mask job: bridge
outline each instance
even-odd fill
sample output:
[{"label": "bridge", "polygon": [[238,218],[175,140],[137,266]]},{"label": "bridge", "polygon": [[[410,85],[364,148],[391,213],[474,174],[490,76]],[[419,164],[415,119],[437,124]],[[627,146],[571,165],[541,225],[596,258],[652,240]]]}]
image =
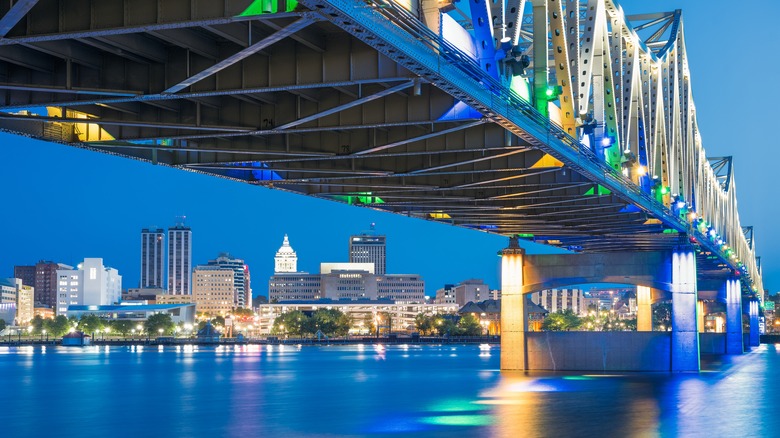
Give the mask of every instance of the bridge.
[{"label": "bridge", "polygon": [[754,251],[753,229],[740,223],[731,157],[707,157],[698,128],[686,52],[681,10],[628,16],[614,0],[223,0],[18,0],[0,5],[0,130],[248,183],[539,242],[571,250],[567,256],[526,256],[515,241],[503,253],[502,369],[528,369],[525,297],[535,287],[612,279],[639,285],[640,330],[648,330],[651,301],[672,298],[674,327],[669,342],[672,370],[698,370],[700,299],[726,302],[729,352],[742,352],[742,305],[756,328],[763,291],[760,262]]}]

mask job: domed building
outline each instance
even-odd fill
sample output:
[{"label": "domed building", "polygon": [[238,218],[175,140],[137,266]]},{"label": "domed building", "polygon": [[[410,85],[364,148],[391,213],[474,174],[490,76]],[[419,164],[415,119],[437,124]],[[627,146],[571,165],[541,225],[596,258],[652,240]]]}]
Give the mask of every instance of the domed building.
[{"label": "domed building", "polygon": [[275,256],[275,273],[293,273],[297,272],[297,254],[290,245],[288,237],[285,233],[282,246],[280,247]]}]

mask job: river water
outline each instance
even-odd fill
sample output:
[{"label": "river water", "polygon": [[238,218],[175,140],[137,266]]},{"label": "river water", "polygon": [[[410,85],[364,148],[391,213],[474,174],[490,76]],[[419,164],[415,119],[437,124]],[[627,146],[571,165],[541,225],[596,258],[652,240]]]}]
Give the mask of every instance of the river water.
[{"label": "river water", "polygon": [[393,436],[604,437],[651,436],[780,436],[780,347],[763,346],[744,356],[708,361],[700,374],[657,374],[540,373],[508,375],[499,373],[499,349],[495,346],[411,346],[352,345],[348,346],[126,347],[0,347],[0,437],[184,437]]}]

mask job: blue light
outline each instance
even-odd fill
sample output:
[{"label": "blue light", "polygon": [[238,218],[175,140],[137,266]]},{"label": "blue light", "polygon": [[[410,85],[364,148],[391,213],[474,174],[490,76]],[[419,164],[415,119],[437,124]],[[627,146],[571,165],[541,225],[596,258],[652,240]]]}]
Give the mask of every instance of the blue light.
[{"label": "blue light", "polygon": [[610,146],[612,143],[612,141],[610,137],[603,137],[601,141],[602,146]]}]

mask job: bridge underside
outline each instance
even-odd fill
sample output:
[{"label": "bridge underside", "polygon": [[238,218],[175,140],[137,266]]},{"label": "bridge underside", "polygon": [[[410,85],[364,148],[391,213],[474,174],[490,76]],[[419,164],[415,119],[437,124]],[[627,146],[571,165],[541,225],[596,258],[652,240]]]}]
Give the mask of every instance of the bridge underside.
[{"label": "bridge underside", "polygon": [[[521,234],[539,242],[583,252],[668,250],[689,240],[664,226],[662,222],[536,148],[485,115],[470,109],[428,78],[412,61],[402,64],[301,6],[290,12],[257,15],[249,12],[255,1],[136,0],[131,11],[120,1],[38,1],[26,2],[36,6],[4,30],[0,50],[0,128],[38,138],[248,183],[505,235]],[[730,268],[705,250],[697,255],[700,275],[729,276]],[[0,7],[5,22],[10,15],[7,4]]]}]

